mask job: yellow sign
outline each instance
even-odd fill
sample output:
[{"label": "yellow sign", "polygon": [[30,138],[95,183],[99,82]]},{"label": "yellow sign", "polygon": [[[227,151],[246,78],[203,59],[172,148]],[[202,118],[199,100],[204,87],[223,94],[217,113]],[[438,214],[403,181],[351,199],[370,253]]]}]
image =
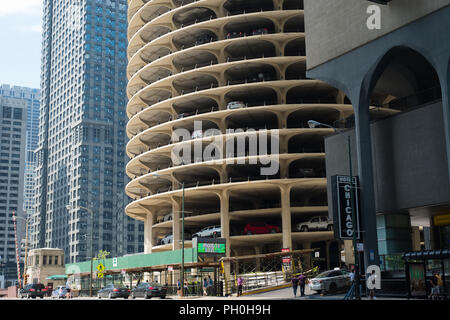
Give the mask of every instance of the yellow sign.
[{"label": "yellow sign", "polygon": [[450,225],[450,214],[445,214],[447,215],[441,215],[435,216],[433,217],[434,223],[435,226]]},{"label": "yellow sign", "polygon": [[100,272],[97,274],[98,278],[103,278],[104,274]]},{"label": "yellow sign", "polygon": [[100,263],[97,267],[97,269],[100,273],[105,270],[105,269],[104,265]]}]

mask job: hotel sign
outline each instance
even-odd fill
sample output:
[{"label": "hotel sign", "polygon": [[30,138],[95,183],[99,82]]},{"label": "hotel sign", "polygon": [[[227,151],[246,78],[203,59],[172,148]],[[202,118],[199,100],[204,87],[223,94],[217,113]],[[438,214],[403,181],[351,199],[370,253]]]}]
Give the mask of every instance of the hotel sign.
[{"label": "hotel sign", "polygon": [[[333,176],[332,179],[333,213],[333,221],[335,221],[334,228],[336,238],[347,240],[353,240],[354,224],[356,227],[356,239],[360,239],[360,212],[359,185],[357,177],[352,177],[352,183],[350,183],[350,176]],[[355,223],[353,220],[353,211],[355,211]],[[352,202],[352,187],[353,189],[353,194],[354,198]]]}]

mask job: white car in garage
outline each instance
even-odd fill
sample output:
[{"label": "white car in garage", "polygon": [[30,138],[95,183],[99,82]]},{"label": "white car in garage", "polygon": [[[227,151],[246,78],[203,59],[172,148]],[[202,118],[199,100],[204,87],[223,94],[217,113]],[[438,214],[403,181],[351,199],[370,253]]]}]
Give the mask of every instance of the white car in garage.
[{"label": "white car in garage", "polygon": [[300,223],[299,222],[296,226],[297,231],[305,232],[314,231],[324,231],[326,230],[331,231],[333,227],[333,221],[331,221],[325,216],[319,216],[321,217],[316,217],[312,218],[308,221]]}]

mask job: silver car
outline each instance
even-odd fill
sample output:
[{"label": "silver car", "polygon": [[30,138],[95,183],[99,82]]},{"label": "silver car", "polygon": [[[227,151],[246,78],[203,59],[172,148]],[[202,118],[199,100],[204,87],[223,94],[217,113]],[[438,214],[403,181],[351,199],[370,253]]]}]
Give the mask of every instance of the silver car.
[{"label": "silver car", "polygon": [[345,271],[338,269],[333,270],[325,271],[309,281],[309,288],[319,293],[326,292],[334,292],[341,289],[347,288],[351,286],[350,275]]},{"label": "silver car", "polygon": [[216,238],[217,237],[221,237],[221,226],[210,226],[202,229],[198,232],[193,234],[192,237],[202,237],[206,238],[208,237],[212,237]]},{"label": "silver car", "polygon": [[161,245],[169,244],[173,242],[173,234],[170,234],[161,239]]},{"label": "silver car", "polygon": [[66,287],[64,286],[57,286],[52,292],[52,296],[51,294],[52,299],[66,298],[66,296],[68,292]]}]

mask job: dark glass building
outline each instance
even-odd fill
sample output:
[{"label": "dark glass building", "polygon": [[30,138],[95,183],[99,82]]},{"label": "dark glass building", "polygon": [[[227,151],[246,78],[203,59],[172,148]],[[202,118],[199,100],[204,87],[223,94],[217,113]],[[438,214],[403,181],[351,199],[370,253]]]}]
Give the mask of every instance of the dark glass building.
[{"label": "dark glass building", "polygon": [[127,62],[126,56],[127,0],[98,1],[90,0],[44,0],[41,91],[42,95],[39,134],[39,143],[37,151],[37,178],[35,215],[32,231],[32,248],[52,247],[64,249],[66,263],[86,260],[90,257],[91,243],[94,256],[100,250],[107,250],[114,256],[144,251],[139,241],[139,235],[143,228],[135,221],[125,216],[123,208],[129,202],[123,190],[128,181],[125,173],[126,119],[125,110],[127,102],[125,91],[127,81],[125,73]]}]

